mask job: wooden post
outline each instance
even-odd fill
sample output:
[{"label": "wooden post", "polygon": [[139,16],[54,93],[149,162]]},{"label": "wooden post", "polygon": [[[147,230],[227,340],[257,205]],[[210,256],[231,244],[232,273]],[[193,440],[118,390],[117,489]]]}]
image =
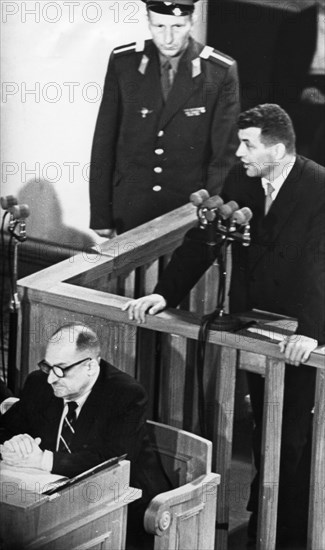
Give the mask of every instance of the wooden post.
[{"label": "wooden post", "polygon": [[257,550],[274,550],[276,542],[276,532],[280,461],[281,437],[283,402],[285,363],[281,361],[270,358],[266,358],[263,422],[261,458],[261,474],[259,500],[257,543]]},{"label": "wooden post", "polygon": [[187,340],[183,337],[174,335],[163,335],[161,352],[162,354],[161,368],[160,401],[160,413],[161,421],[175,427],[179,428],[183,428],[184,391],[185,385],[186,361]]},{"label": "wooden post", "polygon": [[315,400],[315,407],[313,423],[313,438],[312,451],[311,472],[310,487],[309,510],[308,539],[307,550],[318,550],[325,547],[325,370],[321,369],[317,369]]},{"label": "wooden post", "polygon": [[217,506],[216,539],[216,548],[219,550],[227,550],[229,511],[229,491],[232,449],[233,425],[235,386],[237,354],[237,349],[226,347],[220,347],[218,361],[215,366],[215,410],[212,416],[212,441],[214,442],[213,455],[213,471],[221,475]]}]

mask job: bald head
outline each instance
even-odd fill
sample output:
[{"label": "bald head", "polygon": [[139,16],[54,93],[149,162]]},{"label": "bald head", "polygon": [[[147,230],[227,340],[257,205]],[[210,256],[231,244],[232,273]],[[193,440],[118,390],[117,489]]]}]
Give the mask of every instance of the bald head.
[{"label": "bald head", "polygon": [[63,345],[70,347],[74,351],[80,352],[89,351],[92,357],[100,357],[100,343],[97,335],[89,326],[76,323],[70,323],[64,325],[54,332],[49,341],[49,346]]},{"label": "bald head", "polygon": [[52,386],[54,394],[58,397],[64,398],[70,400],[76,400],[90,390],[99,376],[100,345],[99,340],[95,332],[85,325],[75,323],[71,323],[63,326],[53,334],[48,343],[45,356],[45,360],[48,365],[60,367],[63,376],[58,376],[52,368],[48,374],[48,383]]}]

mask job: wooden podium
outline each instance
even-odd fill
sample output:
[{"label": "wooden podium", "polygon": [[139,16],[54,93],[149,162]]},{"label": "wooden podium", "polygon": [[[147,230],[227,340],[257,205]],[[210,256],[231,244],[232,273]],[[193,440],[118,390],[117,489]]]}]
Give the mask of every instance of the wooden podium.
[{"label": "wooden podium", "polygon": [[141,490],[135,489],[129,486],[130,464],[126,459],[109,468],[105,469],[63,489],[58,489],[53,495],[45,495],[26,490],[23,484],[6,481],[5,476],[1,480],[0,505],[1,524],[0,529],[0,547],[4,550],[31,550],[35,549],[60,550],[66,548],[70,550],[121,550],[125,548],[127,505],[133,501],[141,497]]}]

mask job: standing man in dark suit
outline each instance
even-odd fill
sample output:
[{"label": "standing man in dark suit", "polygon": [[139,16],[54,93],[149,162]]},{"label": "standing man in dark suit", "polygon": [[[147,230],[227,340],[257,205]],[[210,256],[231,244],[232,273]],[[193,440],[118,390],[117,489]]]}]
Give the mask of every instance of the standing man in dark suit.
[{"label": "standing man in dark suit", "polygon": [[[251,244],[247,249],[234,241],[232,246],[233,260],[230,289],[230,312],[242,312],[255,308],[294,317],[298,320],[296,334],[286,337],[279,345],[286,361],[278,515],[278,540],[305,538],[308,515],[308,440],[310,435],[315,384],[315,369],[304,365],[310,354],[317,346],[325,343],[325,168],[295,153],[295,136],[290,117],[278,105],[265,104],[241,113],[238,121],[240,145],[236,153],[241,162],[230,171],[222,193],[224,200],[235,200],[240,207],[247,206],[254,212],[251,227]],[[205,230],[192,229],[187,235],[183,244],[175,253],[154,290],[154,294],[127,303],[123,309],[128,309],[129,317],[143,323],[146,311],[153,315],[167,306],[177,306],[216,257],[219,245],[209,246]],[[257,475],[253,483],[248,509],[252,512],[248,533],[253,536],[257,521],[259,473],[264,384],[263,378],[259,374],[247,373],[255,424],[253,445]]]},{"label": "standing man in dark suit", "polygon": [[[56,331],[48,343],[44,360],[39,362],[40,371],[31,373],[27,379],[19,402],[13,405],[1,418],[5,442],[1,447],[2,460],[19,468],[36,467],[53,473],[72,477],[112,457],[127,453],[127,459],[131,461],[131,485],[143,490],[142,500],[131,503],[128,525],[128,538],[138,549],[147,548],[146,544],[150,545],[152,537],[145,534],[142,521],[146,506],[155,494],[171,489],[150,447],[146,427],[146,411],[147,397],[144,389],[136,380],[102,360],[100,356],[100,345],[97,335],[85,325],[69,324]],[[72,436],[68,428],[72,424]],[[70,415],[71,406],[74,412]]]},{"label": "standing man in dark suit", "polygon": [[235,122],[239,111],[239,87],[236,62],[222,53],[196,42],[192,37],[194,0],[183,0],[168,2],[161,0],[144,0],[147,5],[148,23],[153,39],[116,48],[111,54],[92,147],[90,181],[91,226],[100,236],[108,237],[128,230],[187,203],[190,193],[205,186],[212,194],[219,191],[232,164],[237,143]]}]

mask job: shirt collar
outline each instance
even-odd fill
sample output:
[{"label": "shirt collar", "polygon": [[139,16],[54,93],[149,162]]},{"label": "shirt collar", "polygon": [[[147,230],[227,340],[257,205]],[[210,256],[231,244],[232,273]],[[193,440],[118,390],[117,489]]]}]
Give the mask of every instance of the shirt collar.
[{"label": "shirt collar", "polygon": [[182,52],[177,56],[172,57],[168,57],[164,55],[160,52],[159,53],[160,66],[163,67],[167,61],[169,62],[174,73],[177,73],[180,60],[186,50]]},{"label": "shirt collar", "polygon": [[264,177],[261,178],[262,185],[266,196],[268,190],[267,188],[269,183],[271,184],[274,190],[273,192],[272,190],[272,196],[273,200],[274,200],[291,171],[295,163],[297,157],[293,157],[295,158],[289,163],[277,178],[276,178],[272,181]]}]

